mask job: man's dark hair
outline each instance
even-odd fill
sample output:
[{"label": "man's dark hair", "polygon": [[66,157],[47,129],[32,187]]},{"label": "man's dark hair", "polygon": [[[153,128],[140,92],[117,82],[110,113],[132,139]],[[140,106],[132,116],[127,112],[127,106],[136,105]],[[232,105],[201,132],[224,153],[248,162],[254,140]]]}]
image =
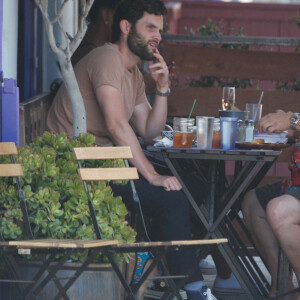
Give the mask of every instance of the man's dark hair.
[{"label": "man's dark hair", "polygon": [[93,22],[97,20],[99,15],[99,11],[100,13],[101,9],[106,8],[111,10],[114,11],[116,7],[121,0],[94,0],[94,2],[92,6],[88,15],[87,19],[89,22]]},{"label": "man's dark hair", "polygon": [[167,10],[162,0],[124,0],[120,2],[115,11],[114,16],[112,27],[112,43],[119,41],[121,34],[120,25],[120,21],[124,19],[128,21],[132,26],[135,26],[136,22],[143,17],[144,11],[150,14],[159,15],[165,16],[167,14]]}]

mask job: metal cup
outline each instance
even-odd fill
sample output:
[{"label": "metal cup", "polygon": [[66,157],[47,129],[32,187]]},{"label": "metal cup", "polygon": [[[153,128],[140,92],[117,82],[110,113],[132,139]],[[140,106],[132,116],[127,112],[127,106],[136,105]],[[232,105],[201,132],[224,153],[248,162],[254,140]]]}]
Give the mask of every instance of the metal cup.
[{"label": "metal cup", "polygon": [[197,148],[203,149],[207,149],[212,148],[213,124],[214,126],[214,117],[197,116],[196,118],[197,134]]},{"label": "metal cup", "polygon": [[229,117],[221,117],[220,119],[221,139],[221,149],[229,150],[230,149],[235,149],[236,136],[237,130],[237,123],[238,119],[237,118]]}]

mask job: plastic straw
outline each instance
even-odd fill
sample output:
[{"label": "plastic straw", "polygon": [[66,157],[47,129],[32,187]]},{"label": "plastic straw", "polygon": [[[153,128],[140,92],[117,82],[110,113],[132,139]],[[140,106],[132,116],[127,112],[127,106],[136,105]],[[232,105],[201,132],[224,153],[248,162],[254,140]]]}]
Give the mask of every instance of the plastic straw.
[{"label": "plastic straw", "polygon": [[262,91],[258,104],[259,107],[260,105],[261,104],[264,93],[264,91]]},{"label": "plastic straw", "polygon": [[255,121],[259,110],[259,108],[261,104],[264,93],[264,91],[262,91],[258,104],[255,114],[254,120],[255,118]]},{"label": "plastic straw", "polygon": [[196,98],[193,103],[192,107],[189,114],[188,119],[190,118],[192,113],[197,100]]}]

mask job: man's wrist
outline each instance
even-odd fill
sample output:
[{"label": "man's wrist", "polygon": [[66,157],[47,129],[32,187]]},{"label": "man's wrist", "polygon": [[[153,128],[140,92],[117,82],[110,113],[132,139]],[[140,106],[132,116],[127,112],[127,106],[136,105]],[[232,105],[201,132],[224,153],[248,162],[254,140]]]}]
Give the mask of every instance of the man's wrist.
[{"label": "man's wrist", "polygon": [[144,176],[149,183],[152,184],[153,184],[153,182],[158,175],[159,174],[155,171],[154,167],[153,170],[149,172],[149,173]]},{"label": "man's wrist", "polygon": [[299,123],[299,113],[293,113],[290,117],[290,128],[294,130],[298,130],[297,129],[298,126],[297,126]]},{"label": "man's wrist", "polygon": [[170,94],[171,93],[170,88],[164,89],[160,89],[156,88],[156,94],[161,97],[168,97]]}]

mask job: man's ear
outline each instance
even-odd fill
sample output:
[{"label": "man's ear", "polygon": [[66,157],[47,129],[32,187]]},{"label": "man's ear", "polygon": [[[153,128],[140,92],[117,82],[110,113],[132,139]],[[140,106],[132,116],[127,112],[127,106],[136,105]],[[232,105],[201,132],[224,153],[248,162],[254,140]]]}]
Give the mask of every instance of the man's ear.
[{"label": "man's ear", "polygon": [[120,28],[123,34],[128,35],[131,27],[131,24],[126,20],[124,19],[120,21]]}]

